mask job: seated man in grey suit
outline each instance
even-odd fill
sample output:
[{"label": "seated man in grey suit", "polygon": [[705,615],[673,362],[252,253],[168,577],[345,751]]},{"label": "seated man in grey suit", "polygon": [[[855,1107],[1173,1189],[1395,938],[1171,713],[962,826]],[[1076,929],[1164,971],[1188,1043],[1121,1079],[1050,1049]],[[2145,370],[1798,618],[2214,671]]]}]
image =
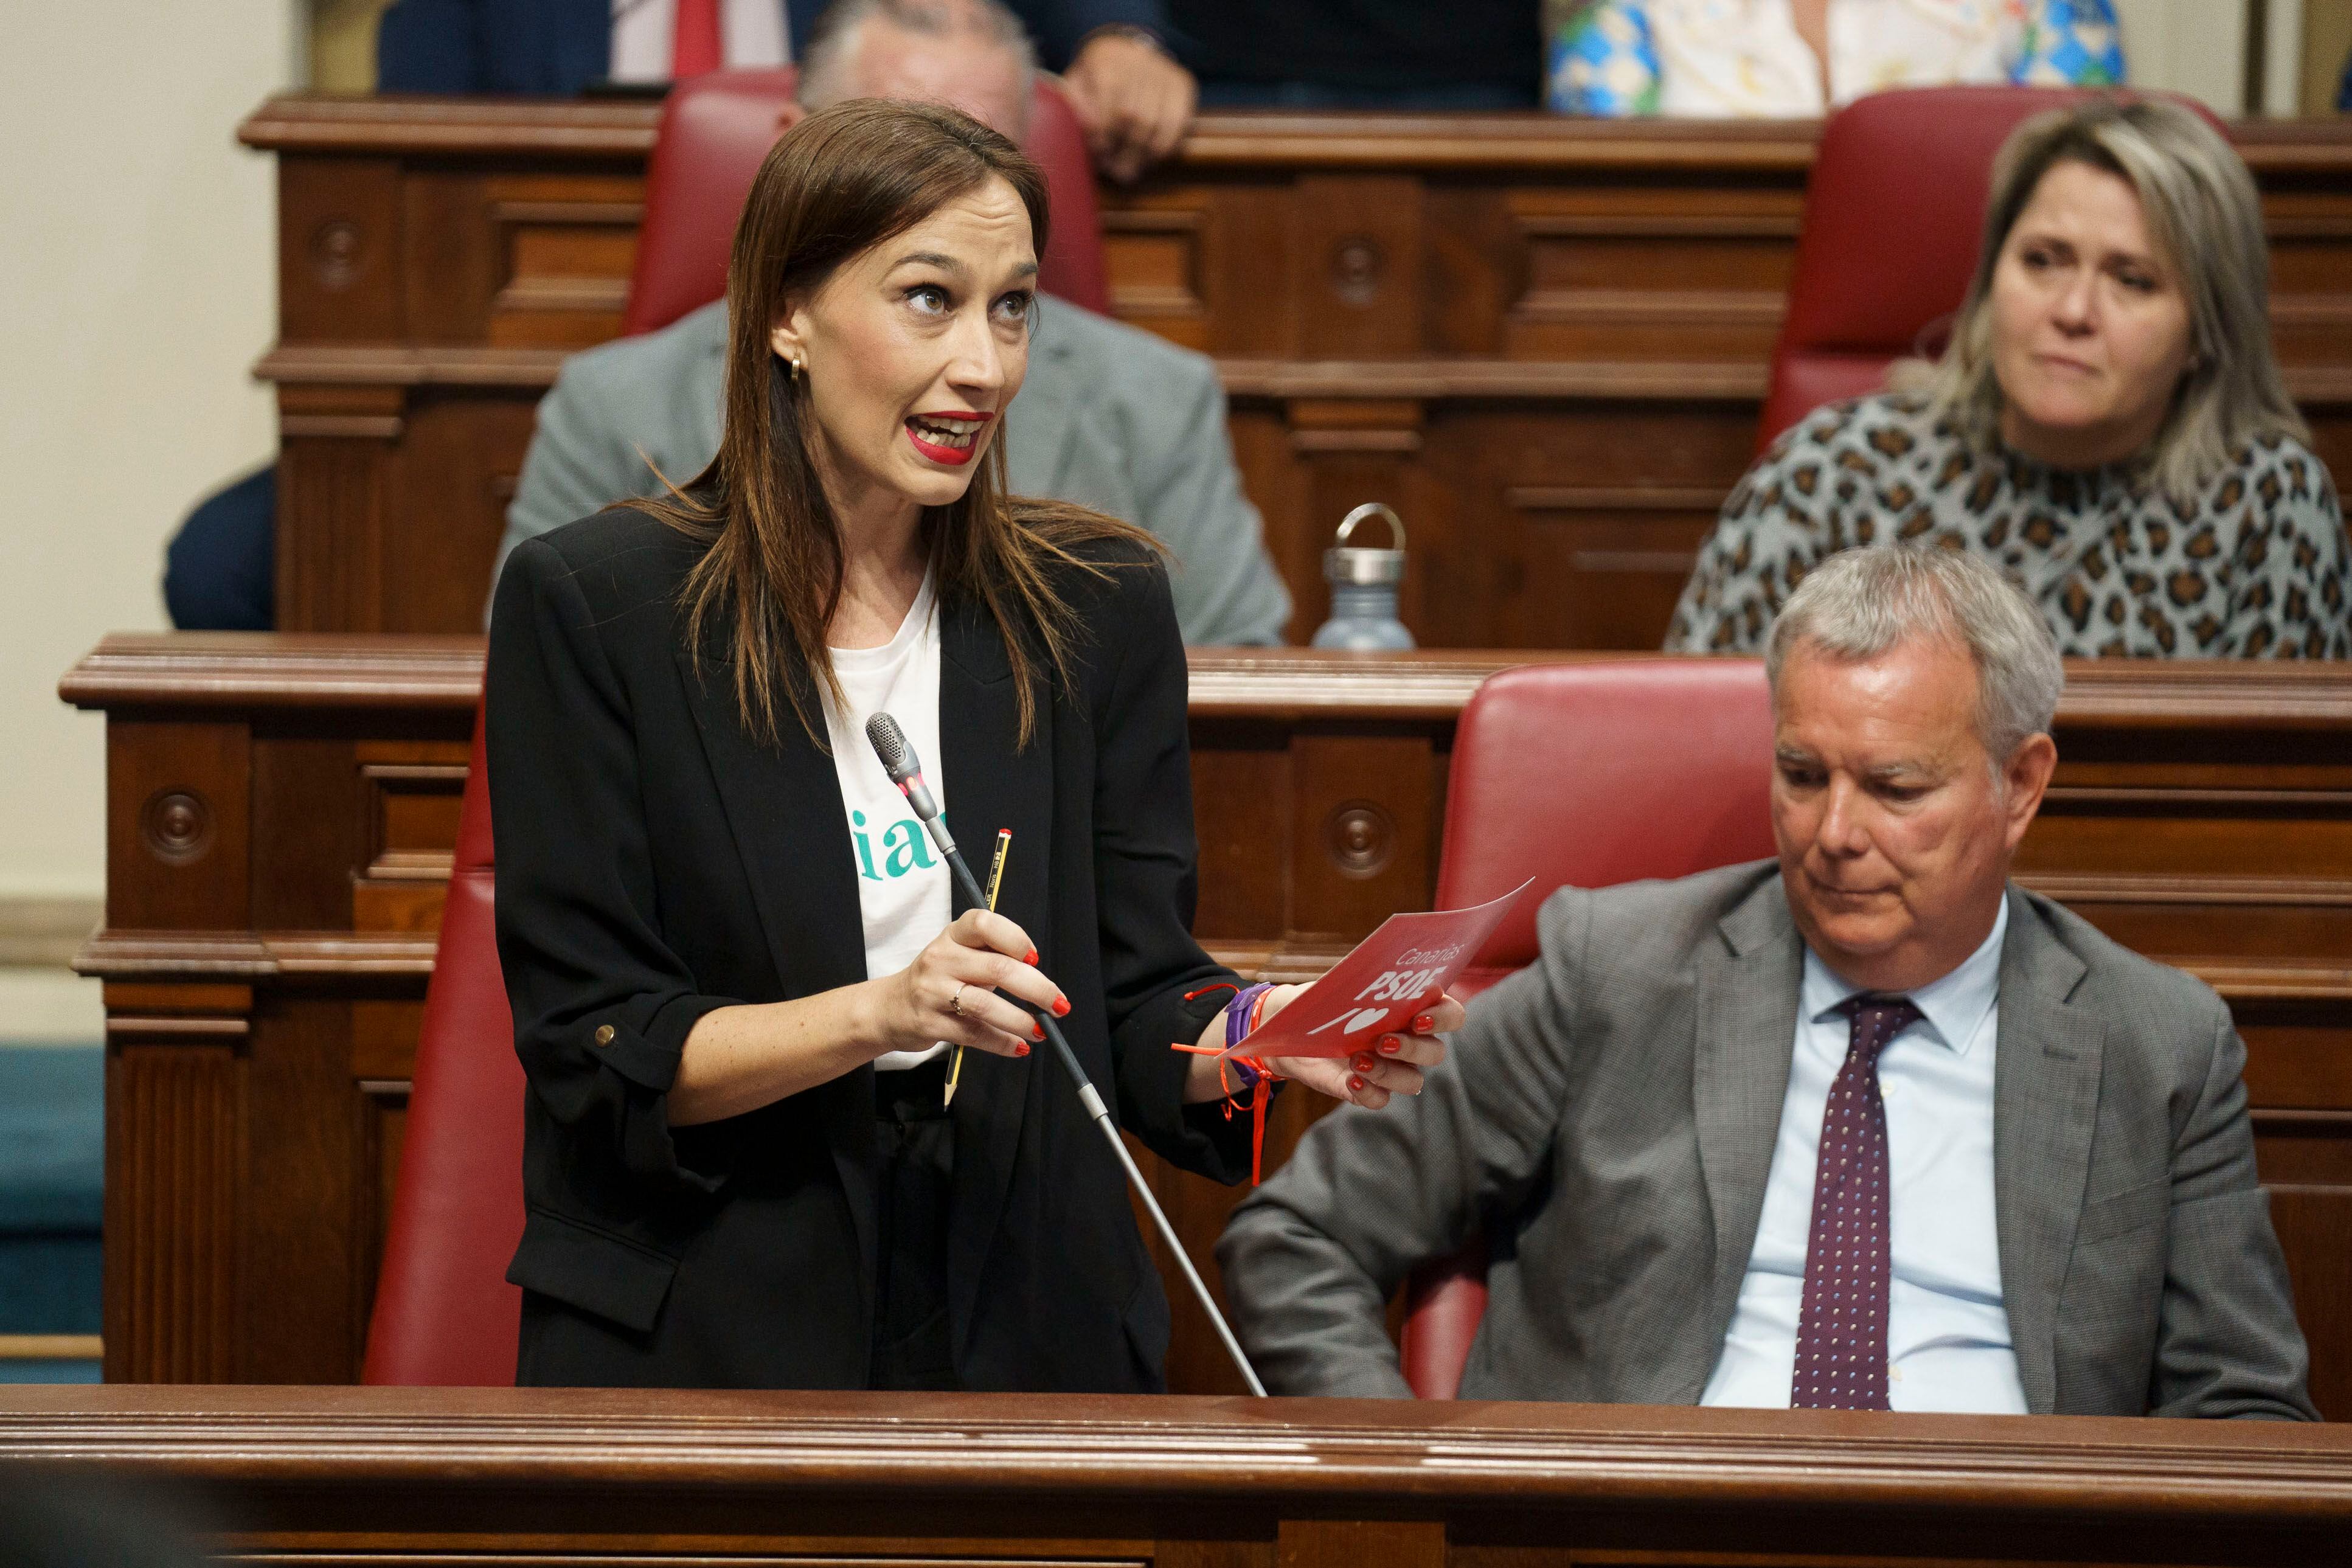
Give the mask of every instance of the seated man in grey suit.
[{"label": "seated man in grey suit", "polygon": [[[1086,504],[1148,528],[1170,551],[1175,613],[1186,642],[1206,645],[1280,643],[1291,605],[1233,459],[1223,390],[1209,359],[1150,334],[1041,294],[1024,386],[1007,415],[1004,440],[1012,491]],[[602,345],[572,357],[541,405],[499,553],[499,568],[515,545],[621,499],[657,493],[662,479],[686,485],[718,452],[727,316],[722,300],[654,332]],[[1018,141],[1024,128],[1035,68],[1018,20],[992,0],[908,6],[884,0],[841,0],[825,12],[803,54],[801,102],[786,117],[857,96],[948,102]]]},{"label": "seated man in grey suit", "polygon": [[1277,1393],[1405,1396],[1381,1305],[1408,1270],[1486,1234],[1491,1299],[1460,1383],[1463,1397],[1992,1412],[2315,1418],[2283,1259],[2257,1181],[2238,1037],[2223,1003],[2201,983],[2128,952],[2007,874],[2056,763],[2050,729],[2064,676],[2042,616],[1988,564],[1956,553],[1878,548],[1831,556],[1787,599],[1768,644],[1777,744],[1771,805],[1780,858],[1669,881],[1555,892],[1541,910],[1539,962],[1478,997],[1422,1095],[1375,1117],[1340,1110],[1309,1130],[1290,1163],[1238,1208],[1218,1249],[1239,1335]]}]

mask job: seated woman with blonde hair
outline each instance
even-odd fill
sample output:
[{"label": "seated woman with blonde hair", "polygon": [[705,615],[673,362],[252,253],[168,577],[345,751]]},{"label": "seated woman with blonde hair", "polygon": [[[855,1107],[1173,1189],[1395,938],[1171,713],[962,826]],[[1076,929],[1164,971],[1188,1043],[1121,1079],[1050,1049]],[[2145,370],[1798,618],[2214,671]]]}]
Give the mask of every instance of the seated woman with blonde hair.
[{"label": "seated woman with blonde hair", "polygon": [[2000,565],[2042,608],[2066,655],[2352,658],[2352,556],[2332,481],[2284,388],[2270,343],[2267,250],[2254,184],[2243,163],[2203,118],[2175,103],[2101,100],[2027,121],[1998,154],[1979,267],[1941,361],[1895,378],[1916,387],[1824,406],[1782,436],[1734,489],[1680,599],[1664,643],[1669,651],[1756,653],[1780,603],[1811,565],[1842,548],[1894,541],[1966,550]]}]

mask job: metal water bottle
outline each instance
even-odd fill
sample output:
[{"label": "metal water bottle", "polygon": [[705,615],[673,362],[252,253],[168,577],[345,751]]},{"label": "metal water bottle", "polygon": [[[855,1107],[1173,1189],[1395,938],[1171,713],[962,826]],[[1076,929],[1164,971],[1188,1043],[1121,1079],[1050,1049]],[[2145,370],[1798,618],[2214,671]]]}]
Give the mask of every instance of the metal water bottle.
[{"label": "metal water bottle", "polygon": [[[1417,644],[1397,616],[1397,596],[1406,561],[1406,535],[1401,518],[1387,505],[1372,501],[1353,509],[1339,525],[1334,546],[1325,551],[1324,571],[1331,594],[1331,614],[1310,639],[1313,647],[1360,651],[1412,650]],[[1374,515],[1386,521],[1392,536],[1391,548],[1377,549],[1351,545],[1350,539],[1359,522]]]}]

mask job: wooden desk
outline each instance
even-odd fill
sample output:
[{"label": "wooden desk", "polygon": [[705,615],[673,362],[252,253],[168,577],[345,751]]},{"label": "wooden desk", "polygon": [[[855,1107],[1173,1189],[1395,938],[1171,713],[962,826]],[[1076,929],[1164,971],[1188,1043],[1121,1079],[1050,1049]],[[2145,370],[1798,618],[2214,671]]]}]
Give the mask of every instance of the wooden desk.
[{"label": "wooden desk", "polygon": [[1794,1568],[1809,1564],[2273,1564],[2294,1568],[2340,1561],[2352,1532],[2352,1432],[2322,1426],[1520,1405],[1003,1395],[682,1394],[667,1391],[0,1388],[0,1456],[40,1480],[113,1481],[129,1500],[160,1478],[199,1487],[215,1520],[205,1544],[223,1559],[284,1563],[859,1563],[978,1568]]},{"label": "wooden desk", "polygon": [[[324,1382],[350,1379],[359,1365],[481,676],[476,638],[188,636],[110,637],[65,679],[67,700],[109,713],[109,919],[79,965],[103,980],[110,1022],[106,1369],[113,1381]],[[2137,949],[2203,974],[2228,1000],[2248,1041],[2258,1152],[2315,1358],[2314,1394],[2325,1411],[2352,1415],[2352,669],[2343,666],[2074,663],[2058,726],[2060,773],[2022,854],[2021,875]],[[1271,977],[1310,978],[1390,911],[1429,905],[1455,716],[1486,673],[1531,656],[1466,652],[1381,656],[1195,651],[1192,689],[1193,769],[1203,855],[1199,931],[1229,963]],[[1153,1165],[1156,1184],[1202,1271],[1235,1193]],[[1180,1291],[1170,1375],[1179,1392],[1223,1392],[1233,1375]],[[1286,1096],[1268,1136],[1270,1163],[1285,1158],[1315,1107],[1309,1096]]]},{"label": "wooden desk", "polygon": [[[1700,540],[1749,457],[1818,127],[1810,122],[1609,122],[1549,117],[1206,114],[1172,163],[1137,188],[1105,191],[1104,222],[1115,313],[1217,357],[1229,391],[1237,457],[1298,610],[1290,638],[1301,642],[1326,613],[1319,554],[1347,509],[1368,499],[1394,503],[1412,530],[1403,618],[1433,647],[1655,648]],[[262,105],[239,134],[279,157],[279,340],[258,367],[278,386],[280,413],[278,621],[287,631],[478,630],[489,568],[539,399],[564,354],[618,331],[656,109],[638,104],[287,98]],[[2232,132],[2262,185],[2275,269],[2273,317],[2289,381],[2335,473],[2352,474],[2352,121],[2246,121]]]}]

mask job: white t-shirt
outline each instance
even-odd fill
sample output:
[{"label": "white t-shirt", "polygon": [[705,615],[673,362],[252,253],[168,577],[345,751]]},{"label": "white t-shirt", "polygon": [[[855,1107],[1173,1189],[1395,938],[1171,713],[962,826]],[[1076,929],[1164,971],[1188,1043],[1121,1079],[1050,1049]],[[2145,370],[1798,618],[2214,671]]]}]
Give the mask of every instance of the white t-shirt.
[{"label": "white t-shirt", "polygon": [[[946,804],[939,726],[940,644],[932,577],[929,574],[892,641],[875,648],[830,648],[831,661],[848,703],[844,714],[825,693],[824,707],[857,874],[867,976],[874,979],[903,970],[951,920],[951,873],[906,799],[887,775],[864,731],[868,717],[880,710],[892,714],[922,765],[925,781],[944,812]],[[948,1048],[942,1041],[922,1050],[886,1052],[873,1065],[883,1071],[914,1067]]]},{"label": "white t-shirt", "polygon": [[[616,81],[666,81],[671,79],[677,0],[612,0],[609,74]],[[784,0],[719,0],[722,63],[728,68],[774,68],[793,59]]]}]

